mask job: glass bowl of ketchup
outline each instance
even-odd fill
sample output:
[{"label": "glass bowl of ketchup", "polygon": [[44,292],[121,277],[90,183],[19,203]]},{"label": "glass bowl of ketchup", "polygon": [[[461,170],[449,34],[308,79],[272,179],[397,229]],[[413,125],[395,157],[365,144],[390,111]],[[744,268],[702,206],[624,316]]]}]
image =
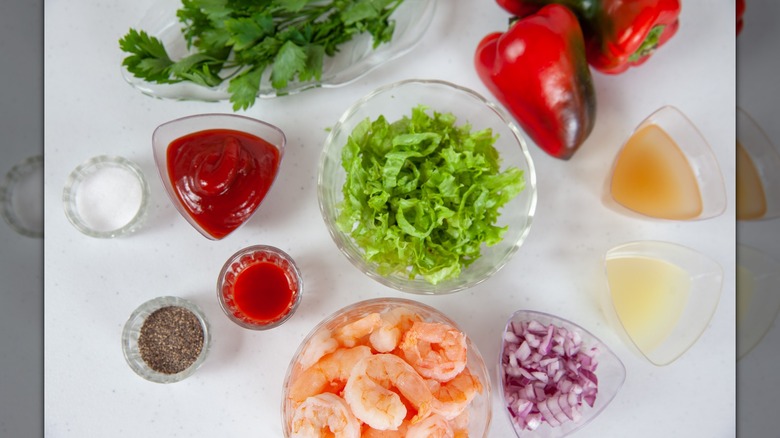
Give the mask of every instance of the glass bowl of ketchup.
[{"label": "glass bowl of ketchup", "polygon": [[152,139],[155,161],[165,189],[177,210],[197,231],[210,240],[219,240],[227,236],[249,220],[261,204],[276,178],[286,143],[286,137],[280,129],[268,123],[248,117],[229,114],[200,114],[177,119],[163,124],[155,129]]},{"label": "glass bowl of ketchup", "polygon": [[257,330],[265,330],[279,326],[292,316],[300,301],[303,288],[303,280],[294,260],[285,252],[272,246],[264,245],[255,245],[243,249],[232,255],[224,265],[218,277],[217,292],[219,302],[223,310],[232,321],[245,328]]}]

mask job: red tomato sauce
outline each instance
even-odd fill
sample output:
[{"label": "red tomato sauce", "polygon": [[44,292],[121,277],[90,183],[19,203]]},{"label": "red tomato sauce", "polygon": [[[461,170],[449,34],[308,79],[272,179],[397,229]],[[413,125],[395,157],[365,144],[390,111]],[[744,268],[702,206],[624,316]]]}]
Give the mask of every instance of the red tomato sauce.
[{"label": "red tomato sauce", "polygon": [[267,141],[248,133],[225,129],[214,129],[201,131],[186,135],[171,142],[167,150],[167,161],[168,173],[176,195],[189,214],[199,226],[216,240],[224,237],[245,222],[254,212],[263,200],[275,178],[280,162],[280,151]]},{"label": "red tomato sauce", "polygon": [[242,257],[238,265],[234,265],[237,269],[234,276],[227,281],[221,293],[231,297],[234,305],[232,312],[237,318],[253,323],[266,324],[275,322],[287,315],[297,300],[298,288],[298,281],[295,274],[291,271],[292,267],[285,261],[274,255],[264,255],[259,257],[249,256]]},{"label": "red tomato sauce", "polygon": [[258,321],[272,321],[283,315],[292,303],[293,291],[284,270],[276,264],[262,262],[249,266],[238,275],[234,288],[234,297],[237,307],[250,319]]}]

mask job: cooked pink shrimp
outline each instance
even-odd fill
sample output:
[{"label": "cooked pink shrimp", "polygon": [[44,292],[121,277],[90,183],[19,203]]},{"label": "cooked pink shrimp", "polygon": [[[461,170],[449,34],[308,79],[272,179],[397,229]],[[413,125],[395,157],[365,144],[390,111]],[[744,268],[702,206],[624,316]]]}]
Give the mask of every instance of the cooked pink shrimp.
[{"label": "cooked pink shrimp", "polygon": [[369,346],[358,346],[347,349],[340,349],[324,356],[314,364],[300,373],[292,382],[289,393],[289,398],[296,404],[302,402],[309,397],[324,392],[338,392],[344,387],[352,369],[359,360],[372,354]]},{"label": "cooked pink shrimp", "polygon": [[337,329],[334,333],[335,339],[342,345],[346,347],[353,347],[359,344],[364,344],[360,341],[369,335],[382,324],[380,314],[375,312],[361,318],[355,321],[346,324]]},{"label": "cooked pink shrimp", "polygon": [[425,379],[425,382],[431,392],[434,394],[439,390],[442,384],[443,383],[433,379]]},{"label": "cooked pink shrimp", "polygon": [[437,414],[433,414],[423,420],[410,426],[407,431],[406,438],[454,438],[454,433],[446,419]]},{"label": "cooked pink shrimp", "polygon": [[415,322],[405,334],[400,346],[405,358],[423,377],[443,382],[452,379],[465,368],[467,359],[467,348],[465,335],[450,325],[441,323]]},{"label": "cooked pink shrimp", "polygon": [[450,427],[451,427],[454,433],[455,438],[466,438],[470,435],[468,430],[470,418],[468,409],[464,409],[462,412],[453,419],[449,420]]},{"label": "cooked pink shrimp", "polygon": [[361,424],[351,412],[344,399],[334,394],[328,393],[322,393],[308,398],[297,407],[293,415],[291,427],[291,438],[311,438],[327,436],[333,436],[337,438],[357,438],[361,436]]},{"label": "cooked pink shrimp", "polygon": [[315,363],[325,355],[334,352],[339,346],[338,341],[332,337],[331,330],[323,329],[315,334],[310,340],[305,348],[302,352],[300,358],[299,363],[304,370]]},{"label": "cooked pink shrimp", "polygon": [[412,324],[416,321],[422,321],[420,316],[401,307],[397,307],[381,313],[381,326],[372,332],[369,337],[370,345],[377,351],[381,353],[387,353],[393,351],[398,345],[404,333],[411,328]]},{"label": "cooked pink shrimp", "polygon": [[[399,427],[407,415],[407,408],[398,393],[402,395],[418,412],[410,421],[414,423],[430,414],[430,406],[433,401],[433,397],[424,380],[411,366],[398,356],[391,354],[376,354],[360,360],[352,370],[344,390],[344,397],[356,417],[372,428],[380,430],[393,430]],[[395,388],[399,393],[394,392],[388,388]]]},{"label": "cooked pink shrimp", "polygon": [[433,391],[435,401],[431,409],[448,420],[454,419],[467,409],[468,406],[478,393],[482,391],[481,381],[466,368],[454,378],[446,383],[442,383],[438,389]]}]

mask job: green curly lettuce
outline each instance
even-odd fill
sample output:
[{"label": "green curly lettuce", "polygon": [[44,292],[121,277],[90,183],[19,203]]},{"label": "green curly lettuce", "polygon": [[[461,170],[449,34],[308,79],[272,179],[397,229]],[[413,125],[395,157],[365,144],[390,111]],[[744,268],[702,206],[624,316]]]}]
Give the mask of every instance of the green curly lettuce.
[{"label": "green curly lettuce", "polygon": [[432,284],[455,278],[481,255],[481,244],[492,245],[500,242],[507,228],[496,226],[500,208],[524,190],[525,182],[522,170],[512,167],[500,171],[500,157],[494,145],[498,137],[489,129],[473,131],[468,123],[456,127],[456,117],[450,113],[427,112],[428,108],[421,105],[412,109],[412,114],[390,124],[382,115],[375,120],[365,119],[355,127],[342,151],[342,165],[347,174],[337,220],[338,229],[350,235],[362,250],[367,261],[376,264],[381,275],[402,274],[414,279],[419,275]]}]

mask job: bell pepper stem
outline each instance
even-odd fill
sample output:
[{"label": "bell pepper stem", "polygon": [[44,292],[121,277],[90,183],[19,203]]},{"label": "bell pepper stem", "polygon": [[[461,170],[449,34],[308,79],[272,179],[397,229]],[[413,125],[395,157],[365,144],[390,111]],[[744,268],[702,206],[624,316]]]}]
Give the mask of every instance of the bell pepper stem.
[{"label": "bell pepper stem", "polygon": [[635,62],[646,56],[651,54],[658,46],[659,39],[663,32],[665,25],[657,25],[652,28],[643,42],[640,46],[629,58],[629,62]]}]

